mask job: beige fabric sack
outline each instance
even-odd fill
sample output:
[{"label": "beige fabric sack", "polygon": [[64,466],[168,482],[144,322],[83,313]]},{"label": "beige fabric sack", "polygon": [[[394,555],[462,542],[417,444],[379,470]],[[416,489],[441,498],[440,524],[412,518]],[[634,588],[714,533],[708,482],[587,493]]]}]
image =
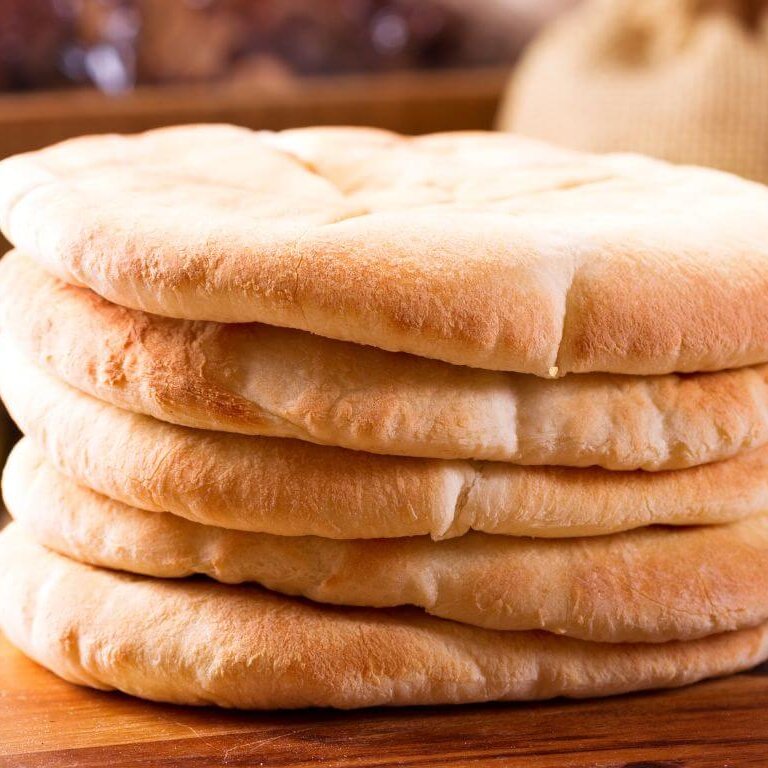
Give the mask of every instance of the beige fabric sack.
[{"label": "beige fabric sack", "polygon": [[716,167],[768,184],[768,7],[764,0],[591,0],[556,24],[533,45],[519,67],[500,113],[500,127],[588,151],[637,151],[672,161]]}]

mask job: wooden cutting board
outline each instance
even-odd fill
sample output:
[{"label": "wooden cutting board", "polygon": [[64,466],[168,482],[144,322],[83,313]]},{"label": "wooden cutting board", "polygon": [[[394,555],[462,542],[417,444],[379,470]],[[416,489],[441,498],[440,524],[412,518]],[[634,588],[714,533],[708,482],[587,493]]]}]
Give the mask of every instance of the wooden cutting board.
[{"label": "wooden cutting board", "polygon": [[768,765],[768,665],[732,678],[702,683],[685,689],[580,702],[560,701],[531,705],[497,705],[346,712],[241,713],[150,704],[115,693],[96,692],[69,685],[23,657],[0,636],[0,767],[5,768],[93,768],[97,766],[157,768],[209,768],[213,766],[324,767],[367,768],[374,766],[484,766],[524,768],[738,768]]}]

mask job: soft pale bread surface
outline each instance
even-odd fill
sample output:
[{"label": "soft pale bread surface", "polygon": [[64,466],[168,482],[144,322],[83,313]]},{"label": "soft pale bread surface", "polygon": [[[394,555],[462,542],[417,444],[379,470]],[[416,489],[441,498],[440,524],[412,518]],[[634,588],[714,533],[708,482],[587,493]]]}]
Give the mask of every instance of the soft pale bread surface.
[{"label": "soft pale bread surface", "polygon": [[731,521],[768,510],[768,448],[760,448],[725,461],[684,470],[659,472],[614,472],[598,468],[525,467],[493,462],[480,463],[381,456],[286,439],[252,437],[180,427],[119,409],[79,392],[25,361],[5,344],[0,367],[0,394],[18,425],[61,472],[108,496],[149,511],[168,511],[197,522],[228,528],[285,535],[315,535],[331,538],[377,538],[428,534],[435,538],[455,537],[473,529],[489,533],[554,537],[601,534],[657,523],[682,525]]},{"label": "soft pale bread surface", "polygon": [[609,374],[581,374],[550,381],[524,374],[483,371],[260,324],[227,324],[174,320],[116,306],[90,291],[58,281],[19,252],[11,252],[0,262],[0,328],[30,359],[81,390],[126,409],[187,426],[249,434],[280,436],[377,453],[443,458],[466,458],[564,466],[603,466],[610,469],[675,469],[719,460],[768,442],[768,365],[704,374],[640,377]]},{"label": "soft pale bread surface", "polygon": [[595,696],[659,687],[674,687],[748,668],[768,657],[768,629],[766,625],[691,641],[652,644],[599,644],[537,632],[497,632],[430,617],[414,609],[373,610],[320,606],[251,587],[234,587],[203,581],[176,581],[133,576],[83,565],[51,552],[27,539],[16,524],[0,533],[0,626],[12,642],[29,656],[71,682],[103,689],[117,689],[152,700],[246,708],[286,708],[321,706],[348,708],[379,705],[409,705]]},{"label": "soft pale bread surface", "polygon": [[225,126],[184,126],[133,136],[86,136],[0,163],[0,223],[7,238],[67,282],[87,286],[118,304],[168,316],[227,322],[257,321],[477,367],[552,376],[591,371],[646,374],[724,369],[768,361],[768,240],[768,189],[726,174],[627,155],[590,156],[507,134],[461,133],[408,138],[372,129],[318,128],[272,133]]},{"label": "soft pale bread surface", "polygon": [[544,630],[586,640],[605,642],[656,642],[691,639],[752,626],[768,621],[768,517],[762,516],[729,525],[673,529],[654,527],[608,536],[553,541],[473,533],[449,542],[434,542],[426,537],[367,541],[337,541],[315,537],[291,537],[239,532],[196,524],[170,514],[140,511],[80,486],[55,471],[25,440],[12,454],[3,475],[3,497],[12,516],[39,543],[80,562],[156,577],[182,577],[201,573],[227,583],[256,582],[274,591],[339,605],[382,607],[415,605],[436,616],[491,629],[508,630]]}]

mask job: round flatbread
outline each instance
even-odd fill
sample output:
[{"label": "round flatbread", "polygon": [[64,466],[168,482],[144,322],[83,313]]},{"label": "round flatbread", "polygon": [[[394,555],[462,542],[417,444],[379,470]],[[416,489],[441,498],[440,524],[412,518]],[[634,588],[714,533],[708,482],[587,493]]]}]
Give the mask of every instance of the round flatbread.
[{"label": "round flatbread", "polygon": [[440,458],[464,458],[562,466],[601,466],[611,469],[675,469],[720,460],[768,442],[768,365],[704,374],[641,377],[606,374],[581,374],[550,381],[529,375],[484,371],[327,339],[298,331],[257,324],[239,325],[174,320],[116,306],[88,290],[61,283],[19,252],[10,253],[0,263],[0,328],[27,357],[79,389],[120,407],[186,426],[248,434],[280,436],[377,453]]},{"label": "round flatbread", "polygon": [[598,644],[537,632],[497,632],[434,618],[413,609],[373,610],[319,606],[250,587],[225,586],[206,581],[176,581],[134,576],[91,567],[62,557],[28,540],[15,524],[0,533],[0,626],[11,642],[36,661],[71,682],[102,689],[116,689],[152,700],[246,708],[341,707],[435,704],[608,695],[649,688],[674,687],[748,668],[768,657],[768,625],[692,641],[654,644]]},{"label": "round flatbread", "polygon": [[493,462],[481,463],[383,456],[284,439],[252,437],[180,427],[119,409],[69,387],[22,359],[6,344],[0,367],[0,393],[17,424],[60,471],[98,492],[142,509],[170,512],[200,523],[228,528],[285,535],[316,535],[328,538],[378,538],[428,534],[437,539],[461,535],[472,529],[489,533],[554,537],[604,534],[656,523],[682,525],[733,521],[768,509],[768,448],[761,448],[724,461],[683,470],[659,472],[613,472],[598,468],[525,467]]},{"label": "round flatbread", "polygon": [[768,362],[768,189],[733,176],[626,155],[591,156],[504,134],[460,133],[408,138],[372,129],[319,128],[270,133],[225,126],[184,126],[132,136],[87,136],[0,163],[0,223],[7,238],[69,283],[88,286],[114,303],[172,317],[229,322],[262,322],[471,366],[552,376],[595,371],[641,374],[714,370]]},{"label": "round flatbread", "polygon": [[768,622],[768,516],[762,516],[729,525],[682,528],[646,528],[621,534],[583,539],[544,540],[471,533],[448,542],[434,542],[425,537],[367,541],[278,536],[241,532],[196,524],[170,514],[141,511],[88,490],[56,472],[25,440],[12,454],[3,476],[3,497],[12,516],[38,543],[85,563],[156,577],[181,577],[202,573],[227,583],[256,582],[274,591],[339,605],[382,607],[415,605],[436,616],[497,630],[543,630],[586,640],[604,642],[656,642],[691,639]]}]

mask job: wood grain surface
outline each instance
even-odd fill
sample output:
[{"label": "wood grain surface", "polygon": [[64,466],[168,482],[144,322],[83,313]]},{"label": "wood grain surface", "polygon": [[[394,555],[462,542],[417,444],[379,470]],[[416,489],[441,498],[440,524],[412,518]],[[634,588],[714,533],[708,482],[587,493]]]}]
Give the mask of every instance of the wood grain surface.
[{"label": "wood grain surface", "polygon": [[739,768],[768,765],[768,665],[735,677],[702,683],[685,689],[579,702],[559,701],[530,705],[496,705],[345,712],[319,710],[281,713],[242,713],[151,704],[119,694],[96,692],[69,685],[23,657],[0,637],[0,767],[5,768],[94,768],[102,766],[156,768],[207,768],[214,766],[316,767],[369,768],[373,766],[484,766],[524,768]]}]

